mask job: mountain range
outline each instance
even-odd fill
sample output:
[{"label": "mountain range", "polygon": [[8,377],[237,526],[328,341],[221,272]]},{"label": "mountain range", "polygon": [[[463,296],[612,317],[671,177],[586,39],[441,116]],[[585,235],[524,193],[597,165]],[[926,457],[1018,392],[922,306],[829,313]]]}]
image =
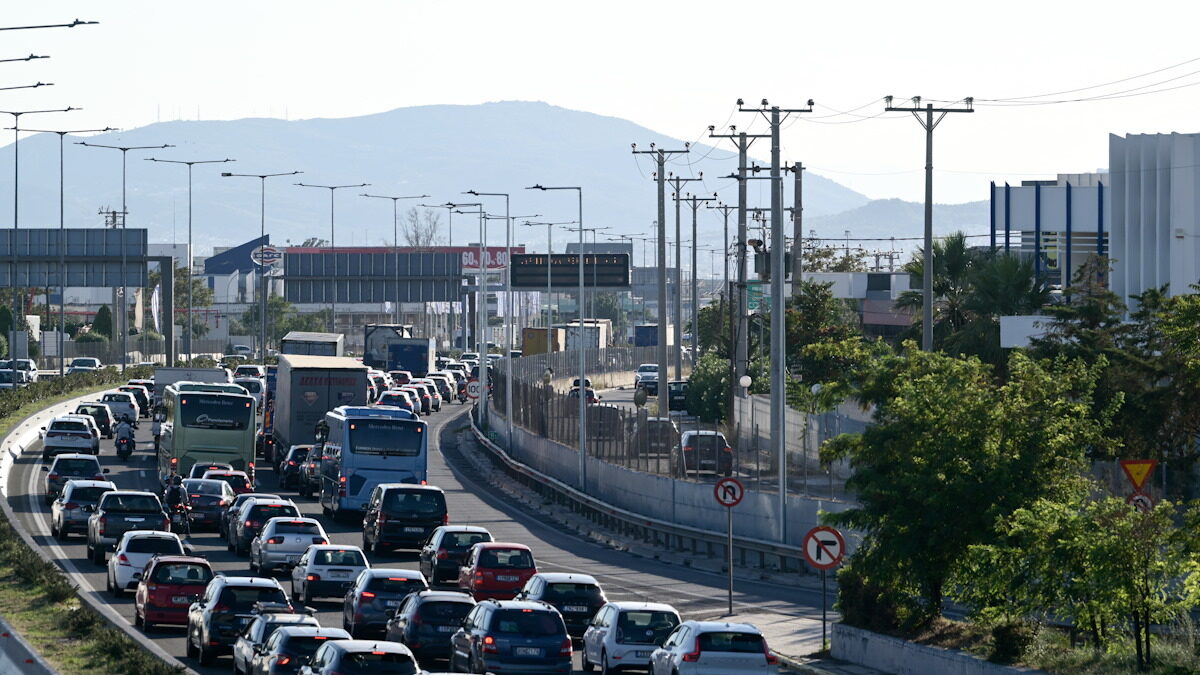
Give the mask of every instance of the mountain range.
[{"label": "mountain range", "polygon": [[[611,228],[601,235],[645,235],[652,231],[657,207],[653,161],[645,155],[632,155],[630,146],[681,149],[685,143],[625,120],[534,102],[499,102],[476,105],[417,106],[354,118],[289,120],[255,118],[224,121],[172,121],[84,138],[65,137],[64,210],[67,227],[100,226],[100,210],[121,208],[121,152],[77,145],[74,141],[118,145],[175,145],[167,149],[128,152],[126,195],[129,227],[148,227],[150,242],[187,241],[187,167],[144,161],[147,157],[183,160],[237,159],[232,163],[195,166],[193,177],[193,240],[199,254],[215,246],[233,246],[258,235],[260,222],[260,181],[252,178],[221,178],[221,171],[252,174],[303,171],[300,175],[267,180],[265,229],[277,245],[330,235],[330,191],[295,187],[294,182],[372,185],[336,191],[337,245],[378,245],[392,242],[392,209],[386,200],[361,198],[359,194],[432,195],[426,199],[400,201],[402,211],[420,203],[477,202],[466,190],[510,193],[512,214],[537,220],[574,221],[578,209],[574,193],[526,191],[532,185],[583,186],[584,224]],[[854,236],[919,236],[921,205],[895,200],[874,200],[809,171],[805,176],[805,228],[835,239],[851,228]],[[59,223],[59,136],[42,133],[20,139],[20,227],[53,227]],[[736,156],[731,146],[694,143],[689,154],[673,156],[666,169],[674,175],[703,178],[684,189],[704,197],[718,190],[725,203],[736,203]],[[986,203],[937,206],[938,230],[986,227]],[[455,215],[453,233],[444,228],[446,210],[439,210],[443,224],[439,239],[460,244],[478,241],[477,218]],[[721,240],[721,217],[715,210],[699,212],[699,240],[717,246]],[[12,186],[14,147],[0,147],[0,185]],[[516,241],[544,251],[544,229],[517,229]],[[766,181],[755,181],[749,191],[752,206],[766,206]],[[484,198],[489,213],[504,214],[503,198]],[[555,251],[579,235],[559,230],[555,235]],[[502,227],[492,222],[489,242],[503,243]],[[11,209],[0,208],[0,224],[11,226]],[[684,206],[684,239],[690,239],[690,214]],[[668,201],[668,221],[673,231],[673,205]]]}]

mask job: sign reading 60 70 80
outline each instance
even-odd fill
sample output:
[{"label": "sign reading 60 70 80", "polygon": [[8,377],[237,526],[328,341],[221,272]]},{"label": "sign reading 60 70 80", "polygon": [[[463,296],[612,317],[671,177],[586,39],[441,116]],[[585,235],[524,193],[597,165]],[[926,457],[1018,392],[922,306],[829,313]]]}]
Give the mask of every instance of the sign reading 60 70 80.
[{"label": "sign reading 60 70 80", "polygon": [[[544,289],[548,286],[553,289],[577,289],[580,283],[580,256],[576,254],[514,254],[510,264],[511,284],[514,288]],[[629,255],[625,253],[609,254],[583,254],[583,286],[589,288],[626,288],[630,286]]]}]

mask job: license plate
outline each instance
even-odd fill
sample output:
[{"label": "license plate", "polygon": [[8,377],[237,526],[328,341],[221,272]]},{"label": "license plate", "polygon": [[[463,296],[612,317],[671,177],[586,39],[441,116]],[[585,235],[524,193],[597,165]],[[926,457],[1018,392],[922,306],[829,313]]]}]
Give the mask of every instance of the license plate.
[{"label": "license plate", "polygon": [[126,520],[128,522],[143,522],[145,519],[141,517],[127,517]]},{"label": "license plate", "polygon": [[458,627],[451,625],[441,625],[436,627],[438,632],[447,633],[455,632]]},{"label": "license plate", "polygon": [[519,576],[505,575],[497,575],[495,580],[502,582],[515,582],[519,581]]},{"label": "license plate", "polygon": [[563,609],[566,612],[578,613],[582,613],[589,612],[589,608],[586,606],[564,606]]},{"label": "license plate", "polygon": [[391,601],[386,601],[386,606],[389,607],[399,607],[402,603],[402,601],[398,600],[395,600]]},{"label": "license plate", "polygon": [[528,647],[515,647],[513,650],[515,656],[537,657],[541,657],[542,651],[540,648]]},{"label": "license plate", "polygon": [[190,604],[191,600],[190,596],[172,596],[171,599],[172,603],[177,604]]},{"label": "license plate", "polygon": [[329,575],[333,578],[346,578],[348,575],[348,573],[344,571],[331,571]]},{"label": "license plate", "polygon": [[646,650],[639,650],[634,652],[637,658],[650,658],[653,652]]},{"label": "license plate", "polygon": [[298,563],[299,557],[298,555],[289,555],[286,559],[289,564],[294,565]]},{"label": "license plate", "polygon": [[410,533],[423,533],[425,528],[420,527],[405,527],[403,532]]}]

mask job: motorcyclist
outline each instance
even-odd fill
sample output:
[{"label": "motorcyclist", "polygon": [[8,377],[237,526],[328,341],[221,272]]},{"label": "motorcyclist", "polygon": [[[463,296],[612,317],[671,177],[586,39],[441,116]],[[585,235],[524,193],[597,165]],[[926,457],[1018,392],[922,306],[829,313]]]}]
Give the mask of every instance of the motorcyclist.
[{"label": "motorcyclist", "polygon": [[187,491],[183,486],[183,478],[178,474],[173,474],[170,479],[168,486],[164,489],[163,502],[170,508],[174,508],[178,506],[189,507],[190,503],[189,497]]},{"label": "motorcyclist", "polygon": [[128,440],[132,445],[134,442],[134,432],[133,427],[127,416],[122,416],[120,420],[117,424],[114,430],[115,444],[120,447],[122,440]]},{"label": "motorcyclist", "polygon": [[164,407],[160,406],[154,409],[152,420],[152,434],[154,441],[154,446],[156,453],[159,449],[160,445],[162,423],[165,418],[165,412]]}]

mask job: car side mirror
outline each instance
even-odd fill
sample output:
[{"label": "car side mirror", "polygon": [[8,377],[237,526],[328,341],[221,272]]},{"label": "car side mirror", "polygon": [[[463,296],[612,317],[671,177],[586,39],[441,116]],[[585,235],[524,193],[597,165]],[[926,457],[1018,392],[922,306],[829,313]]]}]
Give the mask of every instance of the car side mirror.
[{"label": "car side mirror", "polygon": [[103,469],[102,470],[102,474],[108,474],[110,473],[110,469],[109,468],[105,468]]},{"label": "car side mirror", "polygon": [[186,555],[191,556],[195,556],[195,550],[193,546],[189,544],[184,544],[183,549]]}]

